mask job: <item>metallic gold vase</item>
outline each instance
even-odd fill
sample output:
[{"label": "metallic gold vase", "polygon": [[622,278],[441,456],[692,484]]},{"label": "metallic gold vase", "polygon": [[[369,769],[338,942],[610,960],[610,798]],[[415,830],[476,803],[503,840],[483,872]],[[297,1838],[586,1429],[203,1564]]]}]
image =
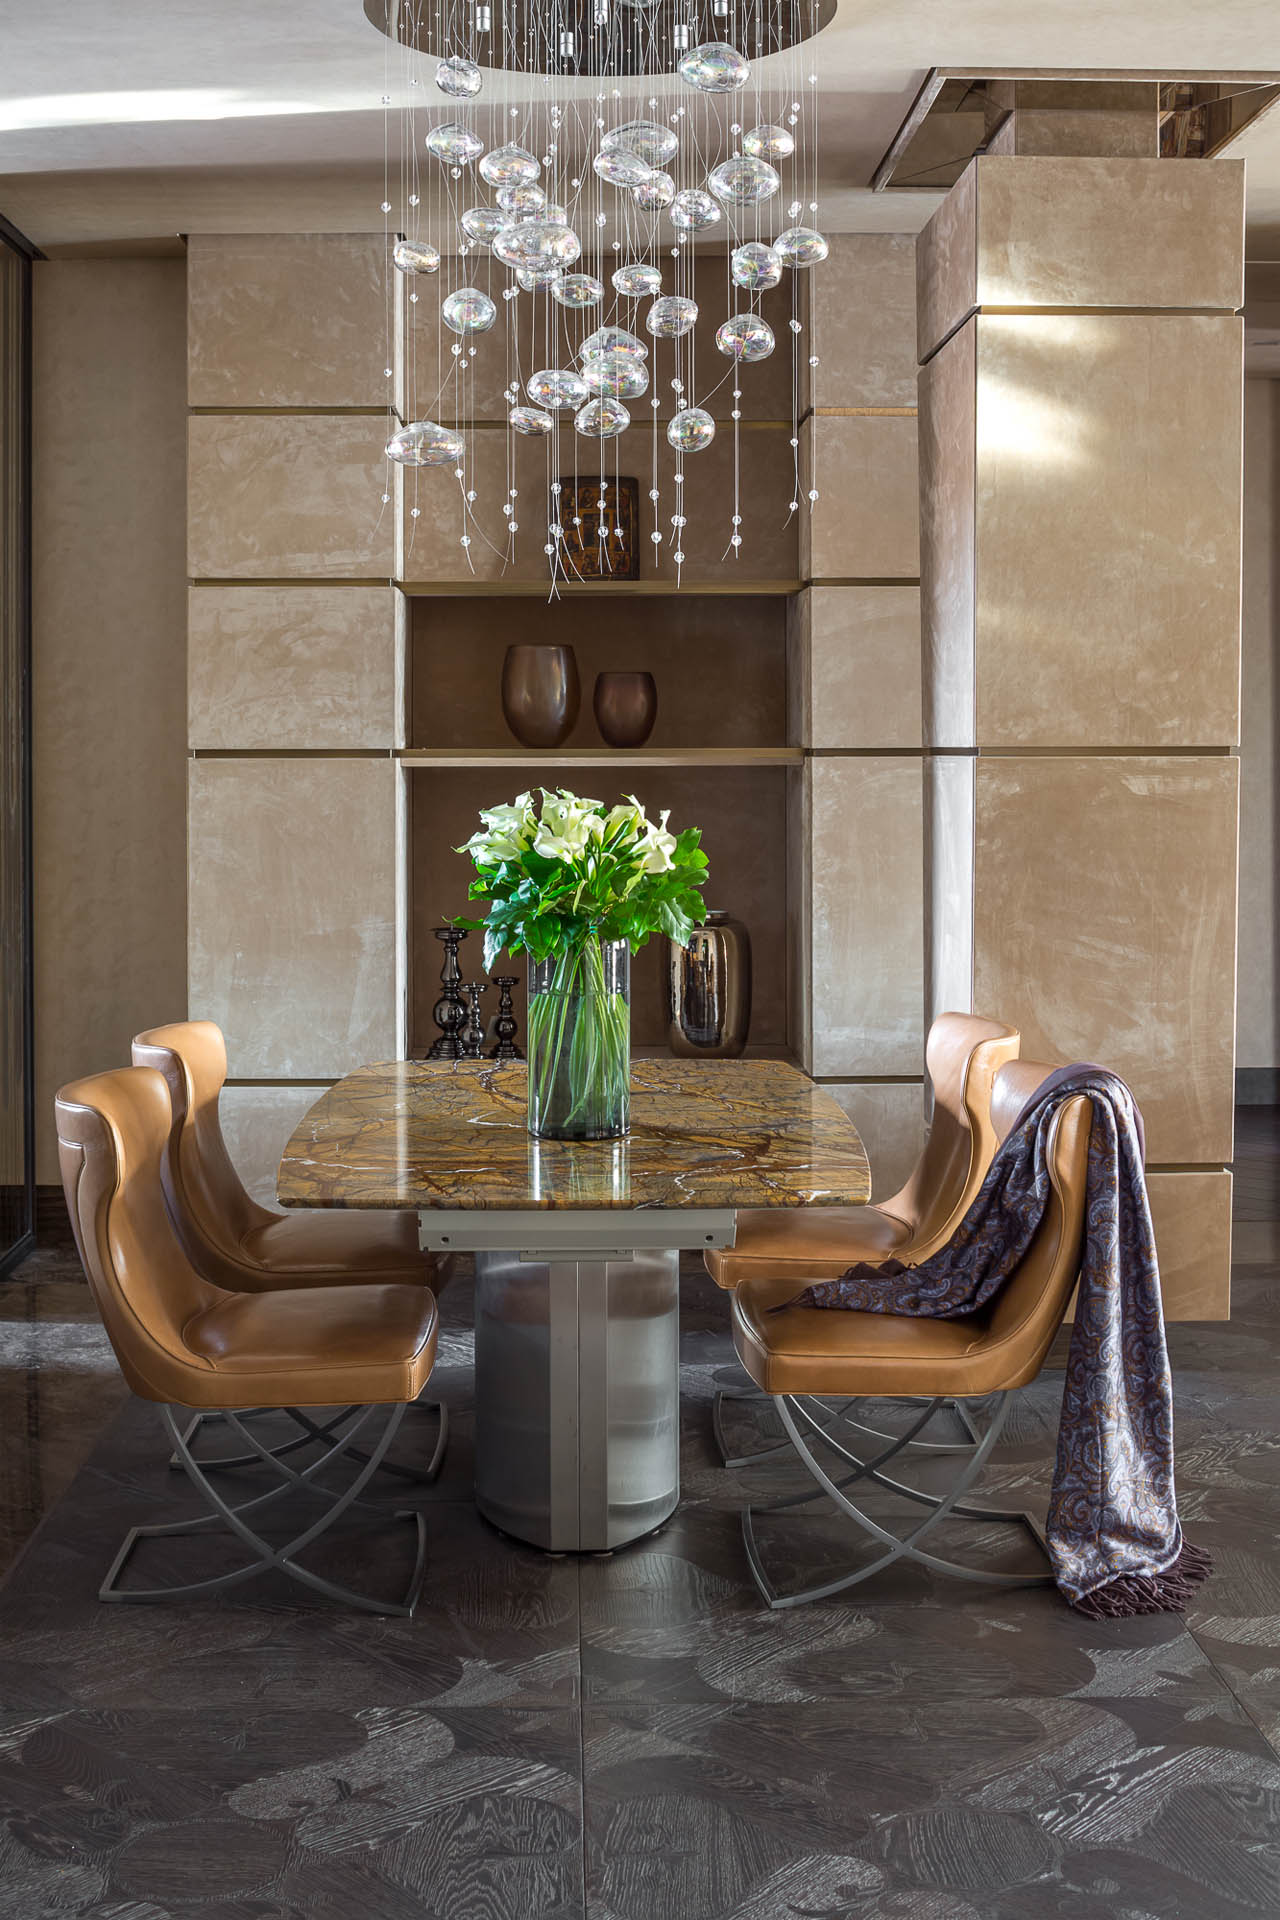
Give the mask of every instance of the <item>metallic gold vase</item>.
[{"label": "metallic gold vase", "polygon": [[741,1056],[748,1038],[751,1010],[751,944],[747,927],[724,911],[712,910],[705,926],[695,929],[685,944],[670,940],[667,973],[668,1040],[673,1053],[685,1057],[731,1058]]},{"label": "metallic gold vase", "polygon": [[507,647],[502,674],[502,702],[505,721],[520,744],[533,748],[550,748],[562,745],[574,728],[580,708],[580,682],[575,652],[571,645],[545,645],[522,643]]}]

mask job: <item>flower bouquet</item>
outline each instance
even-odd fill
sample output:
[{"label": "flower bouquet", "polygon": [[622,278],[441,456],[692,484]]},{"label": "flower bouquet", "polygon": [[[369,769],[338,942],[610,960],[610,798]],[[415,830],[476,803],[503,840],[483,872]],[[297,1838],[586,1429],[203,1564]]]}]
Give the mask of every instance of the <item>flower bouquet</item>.
[{"label": "flower bouquet", "polygon": [[482,829],[457,851],[471,855],[477,869],[468,897],[489,902],[485,918],[457,923],[484,932],[485,967],[490,969],[501,950],[529,955],[528,1110],[530,1132],[552,1139],[604,1139],[626,1133],[629,1120],[630,1012],[630,954],[657,932],[682,942],[706,917],[700,890],[708,871],[699,831],[667,832],[668,810],[655,825],[633,796],[613,807],[563,791],[538,790],[481,813]]}]

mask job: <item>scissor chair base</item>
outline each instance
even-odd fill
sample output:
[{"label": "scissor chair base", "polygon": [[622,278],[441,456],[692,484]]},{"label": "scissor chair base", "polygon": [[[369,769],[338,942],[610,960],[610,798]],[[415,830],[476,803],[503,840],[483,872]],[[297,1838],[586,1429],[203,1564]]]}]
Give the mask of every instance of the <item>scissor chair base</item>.
[{"label": "scissor chair base", "polygon": [[[962,1499],[978,1478],[1000,1436],[1011,1407],[1010,1393],[994,1395],[986,1428],[970,1449],[955,1455],[957,1470],[946,1493],[929,1492],[884,1472],[891,1460],[920,1444],[918,1437],[941,1410],[958,1404],[939,1398],[929,1401],[902,1434],[891,1437],[882,1451],[855,1453],[833,1432],[825,1401],[816,1415],[798,1395],[773,1396],[791,1446],[816,1483],[816,1491],[793,1495],[760,1509],[745,1508],[742,1517],[743,1539],[752,1576],[763,1599],[774,1610],[820,1601],[857,1586],[900,1560],[987,1587],[1004,1589],[1052,1584],[1042,1528],[1031,1512],[970,1505]],[[860,1533],[879,1543],[885,1551],[851,1571],[795,1592],[779,1592],[766,1570],[755,1531],[755,1516],[803,1506],[826,1496]],[[1032,1537],[1046,1562],[1043,1571],[1011,1572],[983,1569],[945,1556],[925,1542],[942,1522],[954,1519],[1019,1525]],[[924,1518],[904,1535],[893,1532],[851,1499],[846,1489],[861,1481],[929,1509]],[[814,1453],[811,1440],[826,1448],[850,1469],[834,1479]]]},{"label": "scissor chair base", "polygon": [[[206,1476],[205,1465],[192,1454],[185,1427],[178,1422],[191,1410],[164,1405],[158,1408],[178,1460],[210,1511],[193,1519],[135,1527],[126,1536],[100,1588],[99,1600],[127,1604],[167,1602],[213,1594],[239,1585],[265,1571],[276,1570],[313,1591],[361,1611],[386,1616],[412,1616],[420,1595],[426,1566],[425,1515],[420,1512],[397,1512],[394,1517],[414,1522],[417,1532],[416,1560],[403,1596],[387,1601],[360,1592],[302,1565],[297,1557],[324,1534],[352,1506],[359,1505],[384,1517],[387,1511],[359,1498],[380,1467],[408,1409],[404,1404],[346,1409],[343,1417],[357,1415],[341,1435],[333,1431],[334,1423],[315,1423],[314,1441],[324,1448],[315,1460],[299,1470],[282,1457],[285,1448],[270,1449],[255,1438],[240,1412],[227,1410],[220,1415],[247,1449],[246,1457],[276,1472],[283,1484],[233,1507]],[[206,1579],[160,1587],[132,1588],[120,1583],[138,1542],[149,1539],[209,1534],[231,1533],[253,1556],[243,1565]],[[280,1546],[265,1539],[255,1525],[272,1506],[293,1492],[320,1496],[327,1504],[317,1519]],[[344,1454],[363,1463],[360,1472],[339,1493],[319,1482],[318,1472]],[[358,1451],[351,1443],[381,1411],[387,1417],[369,1452]],[[281,1409],[300,1419],[299,1410]]]},{"label": "scissor chair base", "polygon": [[[239,1420],[280,1415],[287,1416],[299,1430],[295,1436],[267,1450],[279,1461],[320,1441],[330,1444],[330,1438],[361,1411],[358,1403],[343,1407],[326,1422],[317,1422],[307,1411],[294,1408],[253,1408],[238,1411]],[[382,1472],[420,1484],[431,1484],[438,1476],[444,1461],[449,1435],[449,1410],[443,1402],[421,1399],[411,1404],[410,1411],[436,1415],[438,1422],[436,1443],[426,1467],[417,1468],[389,1460],[382,1461]],[[262,1465],[262,1454],[260,1450],[218,1455],[196,1455],[203,1470],[244,1468]],[[192,1452],[206,1426],[223,1422],[226,1416],[220,1411],[194,1412],[184,1430],[184,1439]],[[368,1456],[347,1439],[334,1448],[362,1465]],[[184,1470],[184,1462],[176,1450],[170,1455],[169,1464],[173,1470]]]},{"label": "scissor chair base", "polygon": [[[725,1469],[733,1471],[791,1458],[794,1450],[790,1439],[744,1453],[735,1452],[724,1422],[724,1404],[772,1398],[753,1386],[742,1388],[721,1388],[715,1394],[712,1410],[713,1435]],[[816,1411],[824,1430],[845,1429],[866,1439],[889,1442],[896,1436],[852,1418],[849,1412],[861,1403],[856,1398],[844,1399],[835,1404],[825,1398],[810,1396],[809,1406]],[[980,1435],[964,1402],[950,1398],[939,1403],[957,1420],[965,1437],[959,1439],[908,1442],[910,1452],[922,1454],[969,1454],[979,1443]],[[923,1405],[923,1401],[913,1401],[906,1404]]]}]

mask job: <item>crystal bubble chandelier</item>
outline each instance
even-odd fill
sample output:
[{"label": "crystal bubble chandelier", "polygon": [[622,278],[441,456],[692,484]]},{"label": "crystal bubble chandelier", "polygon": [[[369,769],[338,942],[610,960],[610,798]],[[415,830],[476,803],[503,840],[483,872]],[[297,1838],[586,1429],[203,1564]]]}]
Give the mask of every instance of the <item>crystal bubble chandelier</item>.
[{"label": "crystal bubble chandelier", "polygon": [[[382,209],[393,260],[407,290],[405,421],[393,420],[386,457],[406,470],[410,548],[425,515],[434,540],[456,540],[473,571],[481,544],[511,566],[523,538],[541,547],[553,587],[578,576],[583,526],[563,479],[594,480],[604,503],[624,470],[647,472],[654,568],[680,579],[692,519],[703,521],[701,550],[735,562],[750,554],[754,489],[742,466],[742,419],[754,417],[748,382],[768,378],[771,417],[785,383],[791,436],[766,457],[786,461],[790,518],[818,498],[812,472],[801,486],[798,422],[804,390],[812,404],[819,358],[806,321],[805,277],[829,252],[819,225],[816,35],[834,14],[833,0],[425,0],[365,0],[366,14],[388,37],[386,186]],[[608,576],[617,526],[601,511],[586,533],[597,542],[589,577]],[[697,462],[716,461],[710,485],[696,486]]]}]

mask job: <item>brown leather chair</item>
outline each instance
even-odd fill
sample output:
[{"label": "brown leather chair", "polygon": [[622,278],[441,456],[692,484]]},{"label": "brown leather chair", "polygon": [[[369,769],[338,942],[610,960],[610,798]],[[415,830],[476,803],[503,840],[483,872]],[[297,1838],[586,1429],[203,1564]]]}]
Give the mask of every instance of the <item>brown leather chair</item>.
[{"label": "brown leather chair", "polygon": [[[980,1016],[946,1013],[933,1021],[925,1056],[933,1093],[933,1116],[923,1153],[903,1189],[885,1202],[854,1208],[790,1208],[747,1210],[738,1213],[734,1247],[704,1254],[706,1267],[717,1284],[730,1291],[749,1277],[793,1275],[797,1288],[816,1279],[839,1278],[854,1262],[901,1258],[921,1259],[945,1243],[963,1217],[985,1177],[997,1146],[990,1115],[992,1084],[999,1069],[1019,1054],[1018,1030]],[[726,1428],[725,1404],[746,1396],[729,1389],[718,1392],[713,1403],[713,1433],[725,1465],[731,1470],[789,1453],[788,1443],[747,1452],[738,1451]],[[962,1451],[978,1439],[961,1408]],[[939,1441],[938,1450],[957,1450]]]},{"label": "brown leather chair", "polygon": [[[743,1513],[744,1539],[756,1583],[771,1607],[792,1606],[840,1592],[902,1557],[990,1585],[1037,1584],[1052,1575],[995,1572],[948,1560],[919,1544],[943,1518],[1020,1521],[1041,1537],[1032,1516],[964,1505],[960,1498],[973,1483],[998,1439],[1011,1405],[1009,1395],[1038,1375],[1071,1298],[1081,1253],[1092,1102],[1077,1094],[1056,1113],[1049,1145],[1052,1202],[1024,1261],[990,1305],[969,1317],[945,1320],[797,1307],[770,1311],[796,1294],[793,1274],[745,1279],[734,1292],[732,1314],[735,1351],[754,1382],[772,1398],[793,1445],[821,1492],[778,1503],[781,1508],[804,1504],[824,1494],[887,1550],[855,1571],[797,1593],[778,1595],[764,1570],[750,1509]],[[891,1477],[883,1470],[898,1454],[920,1457],[921,1435],[934,1415],[947,1405],[992,1397],[984,1431],[945,1495]],[[814,1395],[822,1402],[867,1398],[924,1402],[923,1409],[910,1408],[896,1440],[885,1449],[856,1451],[846,1444],[846,1422],[815,1416],[806,1403]],[[1000,1069],[991,1095],[991,1122],[999,1141],[1005,1137],[1030,1096],[1054,1068],[1043,1063],[1015,1062]],[[851,1501],[844,1489],[860,1480],[928,1507],[925,1519],[902,1538]],[[812,1451],[814,1440],[835,1456],[834,1480]]]},{"label": "brown leather chair", "polygon": [[216,1284],[244,1292],[370,1281],[419,1282],[440,1290],[444,1271],[436,1257],[419,1251],[417,1218],[412,1213],[310,1209],[279,1215],[258,1205],[241,1185],[228,1153],[219,1121],[219,1099],[228,1065],[223,1034],[213,1021],[173,1023],[138,1034],[132,1044],[133,1065],[158,1069],[169,1087],[173,1122],[165,1163],[165,1186],[180,1237],[198,1271]]},{"label": "brown leather chair", "polygon": [[989,1111],[993,1080],[1000,1067],[1017,1056],[1021,1038],[1015,1029],[981,1016],[944,1013],[933,1022],[926,1047],[926,1064],[933,1091],[933,1117],[923,1154],[902,1190],[875,1205],[850,1208],[788,1208],[744,1210],[738,1214],[734,1247],[705,1253],[705,1265],[716,1283],[729,1291],[751,1276],[794,1274],[801,1284],[819,1278],[837,1278],[856,1261],[886,1259],[910,1246],[915,1259],[946,1243],[978,1191],[996,1149]]},{"label": "brown leather chair", "polygon": [[[408,1406],[417,1400],[432,1371],[438,1328],[434,1295],[420,1284],[385,1282],[248,1292],[218,1286],[197,1270],[178,1238],[163,1191],[162,1168],[173,1121],[164,1077],[151,1068],[131,1067],[78,1080],[62,1088],[55,1101],[63,1186],[82,1264],[125,1379],[135,1395],[156,1402],[178,1455],[212,1512],[202,1519],[132,1529],[99,1591],[103,1600],[174,1599],[217,1591],[270,1566],[323,1593],[376,1613],[410,1613],[415,1605],[424,1562],[424,1523],[417,1513],[418,1561],[404,1599],[388,1605],[304,1568],[295,1557],[357,1500],[386,1455]],[[207,1531],[226,1526],[254,1555],[249,1564],[213,1578],[162,1589],[123,1588],[118,1582],[139,1538]],[[231,1508],[209,1482],[176,1421],[174,1409],[219,1410],[246,1446],[283,1484]],[[237,1409],[281,1408],[320,1453],[305,1469],[292,1466],[244,1427]],[[328,1509],[282,1546],[265,1541],[256,1527],[284,1495],[305,1491],[324,1495]],[[364,1464],[338,1496],[315,1480],[318,1470],[345,1455]],[[359,1453],[352,1443],[376,1422],[378,1407],[391,1409],[369,1454]],[[303,1410],[345,1406],[345,1412],[321,1421]]]}]

